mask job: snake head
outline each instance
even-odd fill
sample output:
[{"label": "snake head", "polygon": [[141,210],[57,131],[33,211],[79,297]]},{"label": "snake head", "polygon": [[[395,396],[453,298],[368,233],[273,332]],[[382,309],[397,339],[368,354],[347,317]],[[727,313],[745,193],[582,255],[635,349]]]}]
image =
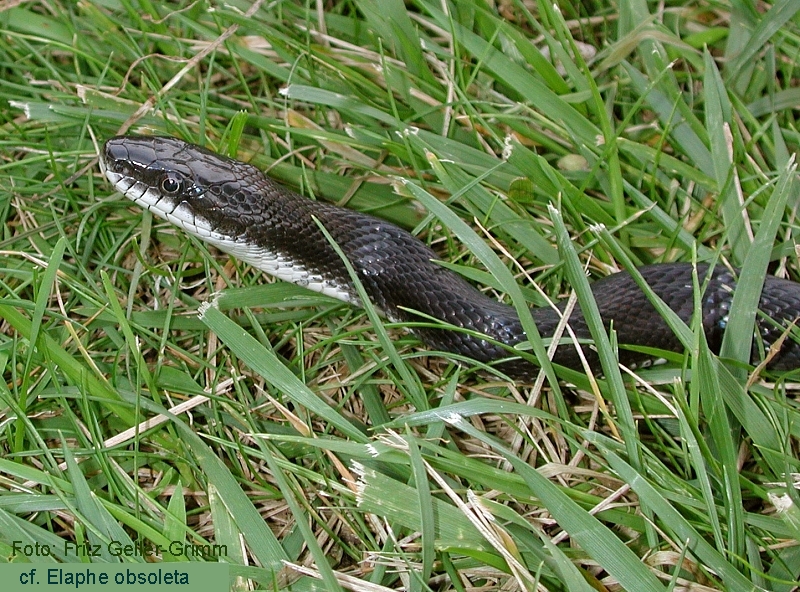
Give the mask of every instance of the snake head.
[{"label": "snake head", "polygon": [[248,203],[242,192],[242,179],[257,170],[253,167],[213,153],[203,148],[174,138],[154,137],[121,136],[107,140],[102,153],[101,166],[105,175],[118,191],[144,208],[206,241],[221,230],[228,237],[242,236],[246,231],[248,225],[242,203]]},{"label": "snake head", "polygon": [[[221,250],[274,276],[351,303],[359,303],[357,292],[347,284],[347,272],[340,269],[336,278],[318,271],[317,250],[328,246],[313,217],[338,208],[315,203],[292,192],[267,178],[257,168],[174,138],[122,136],[107,140],[101,155],[101,169],[117,190],[140,206]],[[329,253],[329,259],[341,266],[339,256]],[[297,255],[297,250],[309,256],[304,258]],[[348,217],[356,214],[342,210]],[[316,233],[316,240],[309,239]]]}]

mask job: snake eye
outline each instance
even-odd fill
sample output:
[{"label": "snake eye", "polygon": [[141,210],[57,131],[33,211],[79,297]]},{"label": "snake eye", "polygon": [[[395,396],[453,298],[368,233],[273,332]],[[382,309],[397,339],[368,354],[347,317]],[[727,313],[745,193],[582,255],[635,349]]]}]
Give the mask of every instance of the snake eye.
[{"label": "snake eye", "polygon": [[174,173],[167,173],[161,180],[160,187],[163,192],[168,195],[174,195],[178,193],[182,186],[182,178],[178,175]]}]

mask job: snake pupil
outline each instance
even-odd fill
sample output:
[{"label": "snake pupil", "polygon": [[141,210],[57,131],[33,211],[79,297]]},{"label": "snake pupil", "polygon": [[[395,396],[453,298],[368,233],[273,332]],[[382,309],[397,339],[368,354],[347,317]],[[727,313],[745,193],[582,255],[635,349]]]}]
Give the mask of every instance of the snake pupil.
[{"label": "snake pupil", "polygon": [[173,174],[168,174],[161,180],[161,189],[164,193],[172,195],[178,193],[181,187],[181,183],[180,179]]}]

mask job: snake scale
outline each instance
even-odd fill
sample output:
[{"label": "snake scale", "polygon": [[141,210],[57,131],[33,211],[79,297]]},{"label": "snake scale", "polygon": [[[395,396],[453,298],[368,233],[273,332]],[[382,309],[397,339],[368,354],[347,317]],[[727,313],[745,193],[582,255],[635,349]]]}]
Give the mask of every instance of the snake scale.
[{"label": "snake scale", "polygon": [[[372,303],[392,322],[422,320],[413,310],[469,332],[433,327],[413,330],[430,347],[463,355],[482,362],[504,361],[501,369],[514,378],[529,378],[536,368],[521,358],[509,359],[509,350],[496,343],[512,346],[526,342],[526,335],[514,309],[483,294],[456,273],[436,264],[437,254],[405,230],[372,216],[303,197],[266,177],[259,169],[174,138],[122,136],[107,140],[100,159],[106,176],[116,189],[142,207],[238,259],[279,278],[359,306],[359,296],[346,267],[319,227],[321,223],[349,260]],[[613,326],[619,343],[682,352],[682,345],[628,273],[620,271],[592,284],[592,291],[606,327]],[[786,326],[800,316],[800,284],[768,275],[765,281],[759,305],[758,334],[767,348],[781,336]],[[702,322],[709,345],[719,351],[737,278],[720,265],[711,271],[706,264],[697,265],[700,277],[711,275],[702,297]],[[694,312],[691,263],[669,263],[644,266],[638,270],[657,295],[688,324]],[[768,366],[775,370],[800,368],[800,347],[790,336]],[[552,336],[560,318],[559,310],[543,307],[530,310],[540,333],[545,338]],[[552,361],[579,370],[581,361],[573,344],[560,344]],[[568,321],[579,339],[592,338],[578,307]],[[618,356],[623,364],[643,362],[643,354],[621,348]],[[584,345],[589,364],[598,367],[597,355]]]}]

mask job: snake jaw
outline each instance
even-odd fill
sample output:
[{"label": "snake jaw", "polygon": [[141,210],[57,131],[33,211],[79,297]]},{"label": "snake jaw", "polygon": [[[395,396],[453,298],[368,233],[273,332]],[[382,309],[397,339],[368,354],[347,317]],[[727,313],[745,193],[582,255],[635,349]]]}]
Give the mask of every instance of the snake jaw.
[{"label": "snake jaw", "polygon": [[214,234],[208,221],[196,215],[186,202],[173,200],[158,194],[156,189],[130,176],[115,172],[107,168],[106,176],[115,188],[126,197],[145,209],[205,241],[212,239]]}]

